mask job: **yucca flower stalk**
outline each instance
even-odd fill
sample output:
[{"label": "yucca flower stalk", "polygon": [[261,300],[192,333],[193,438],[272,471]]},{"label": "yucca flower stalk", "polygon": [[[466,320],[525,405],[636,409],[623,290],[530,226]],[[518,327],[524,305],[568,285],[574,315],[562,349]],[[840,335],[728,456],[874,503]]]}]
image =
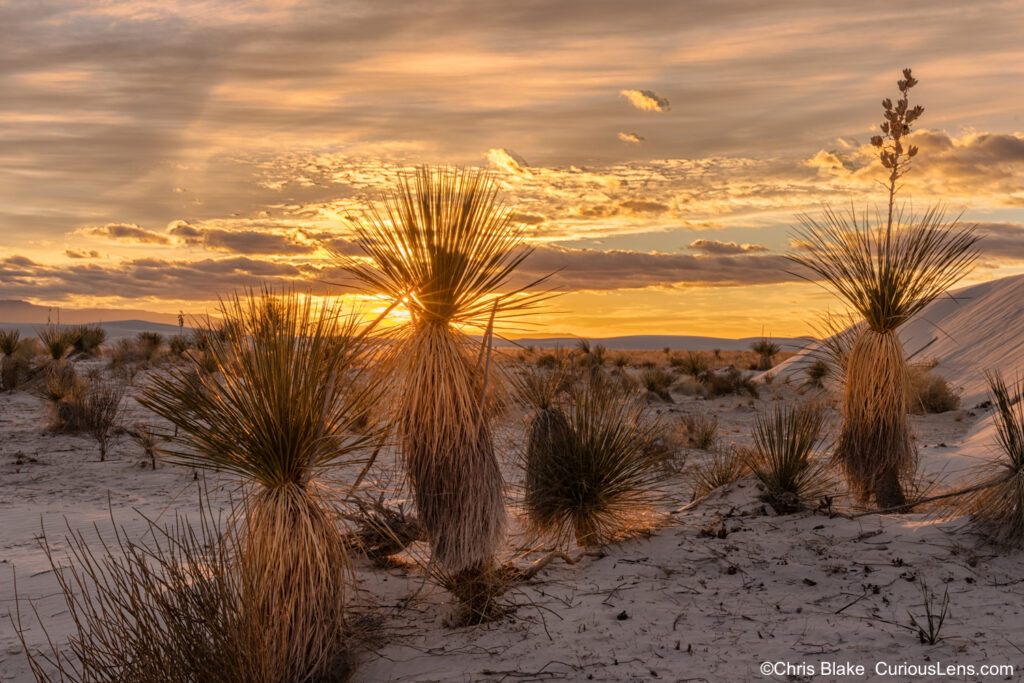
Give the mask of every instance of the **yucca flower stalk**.
[{"label": "yucca flower stalk", "polygon": [[880,126],[884,135],[873,138],[883,166],[890,170],[888,216],[879,228],[873,225],[866,212],[843,214],[826,207],[822,218],[801,217],[803,228],[795,235],[804,248],[789,258],[813,274],[797,273],[817,282],[844,300],[865,322],[846,359],[842,426],[834,455],[859,501],[873,501],[882,509],[906,504],[903,485],[916,467],[917,456],[907,415],[909,371],[898,333],[899,328],[967,274],[977,255],[974,229],[960,226],[957,220],[948,221],[941,206],[932,207],[916,220],[894,204],[899,180],[918,151],[914,145],[904,148],[903,139],[924,108],[908,106],[908,92],[917,83],[908,68],[898,84],[901,96],[895,105],[888,99],[883,102],[886,121]]},{"label": "yucca flower stalk", "polygon": [[[395,329],[390,367],[400,391],[395,419],[418,513],[429,539],[432,563],[447,575],[474,577],[489,571],[504,536],[506,521],[502,477],[495,455],[491,426],[484,399],[491,374],[490,345],[495,323],[521,315],[547,295],[532,293],[509,285],[510,277],[530,252],[523,245],[523,232],[499,197],[497,185],[486,172],[424,167],[402,176],[352,223],[357,243],[364,255],[359,258],[337,254],[343,265],[368,293],[382,294],[409,314],[408,321]],[[469,331],[483,332],[483,343],[471,338]]]},{"label": "yucca flower stalk", "polygon": [[344,598],[350,579],[350,567],[330,492],[320,481],[327,468],[364,462],[364,448],[373,444],[378,434],[360,424],[366,405],[376,400],[369,388],[377,385],[364,379],[368,348],[354,318],[333,305],[315,306],[311,297],[288,292],[278,295],[267,289],[227,299],[221,306],[225,333],[207,346],[216,371],[207,374],[176,366],[153,378],[140,402],[175,425],[179,433],[160,449],[167,458],[183,464],[235,473],[249,484],[233,531],[239,535],[241,584],[248,623],[262,641],[259,651],[266,680],[316,681],[331,665],[344,640]]}]

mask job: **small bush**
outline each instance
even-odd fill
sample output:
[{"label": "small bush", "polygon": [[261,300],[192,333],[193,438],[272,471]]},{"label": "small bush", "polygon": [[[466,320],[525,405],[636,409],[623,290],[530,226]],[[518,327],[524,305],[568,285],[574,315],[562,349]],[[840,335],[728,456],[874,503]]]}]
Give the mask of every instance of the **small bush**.
[{"label": "small bush", "polygon": [[825,380],[830,372],[830,367],[828,363],[821,359],[817,359],[803,369],[808,379],[806,383],[813,387],[823,388]]},{"label": "small bush", "polygon": [[673,402],[670,391],[671,387],[674,383],[676,378],[673,374],[659,367],[651,367],[646,369],[642,372],[640,380],[643,387],[648,392],[648,396],[654,396],[661,400],[671,403]]},{"label": "small bush", "polygon": [[757,387],[751,379],[747,377],[738,369],[733,367],[720,371],[709,371],[702,374],[700,378],[705,398],[715,398],[723,396],[745,393],[754,398],[758,398],[759,394]]},{"label": "small bush", "polygon": [[144,331],[137,334],[137,345],[139,352],[146,362],[152,362],[163,343],[163,336],[156,332],[148,331]]},{"label": "small bush", "polygon": [[960,397],[957,392],[950,387],[948,381],[943,377],[921,366],[910,369],[910,389],[911,395],[910,404],[911,412],[919,414],[941,413],[958,409],[960,404]]},{"label": "small bush", "polygon": [[716,441],[719,422],[717,416],[709,416],[703,413],[685,415],[682,420],[687,442],[690,447],[705,450],[711,450]]},{"label": "small bush", "polygon": [[565,418],[568,429],[551,432],[566,443],[540,451],[544,456],[532,464],[526,480],[524,504],[529,522],[535,533],[564,541],[573,536],[580,545],[591,546],[609,541],[637,515],[649,509],[655,498],[654,488],[661,479],[662,454],[649,446],[658,429],[658,424],[645,418],[643,399],[637,394],[623,396],[610,380],[597,376],[573,390]]},{"label": "small bush", "polygon": [[184,335],[179,334],[170,338],[169,343],[170,352],[176,356],[181,357],[191,346],[189,338]]},{"label": "small bush", "polygon": [[677,370],[693,377],[697,377],[702,373],[710,370],[710,363],[702,353],[691,351],[682,356],[676,355],[670,359],[671,365]]},{"label": "small bush", "polygon": [[759,415],[755,422],[753,447],[745,456],[749,468],[765,488],[764,499],[779,513],[789,513],[804,508],[808,502],[817,500],[827,493],[829,486],[826,464],[816,456],[824,437],[825,413],[823,407],[816,403],[797,406],[776,407],[766,414]]},{"label": "small bush", "polygon": [[154,471],[156,468],[156,454],[159,444],[166,438],[163,434],[149,425],[141,424],[127,431],[129,435],[132,439],[143,451],[145,455],[149,460]]},{"label": "small bush", "polygon": [[79,392],[72,404],[76,423],[79,429],[95,439],[100,449],[100,460],[105,462],[109,441],[116,428],[123,407],[124,391],[122,385],[116,383],[94,382]]},{"label": "small bush", "polygon": [[75,409],[75,405],[79,399],[81,383],[74,369],[70,364],[62,362],[54,362],[44,368],[42,378],[34,390],[38,395],[50,404],[51,419],[49,427],[52,431],[75,432],[81,428],[78,421],[79,415]]},{"label": "small bush", "polygon": [[733,447],[711,450],[711,456],[696,466],[691,473],[691,479],[694,499],[704,496],[719,488],[735,481],[749,472],[745,458]]}]

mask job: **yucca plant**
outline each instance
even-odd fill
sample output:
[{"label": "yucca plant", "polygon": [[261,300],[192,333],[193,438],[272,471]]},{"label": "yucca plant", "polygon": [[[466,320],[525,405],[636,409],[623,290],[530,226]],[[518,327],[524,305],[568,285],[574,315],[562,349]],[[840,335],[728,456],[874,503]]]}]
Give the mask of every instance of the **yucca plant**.
[{"label": "yucca plant", "polygon": [[646,368],[641,374],[640,381],[647,393],[647,397],[654,397],[660,400],[670,403],[674,403],[670,390],[676,379],[675,375],[665,369],[658,367]]},{"label": "yucca plant", "polygon": [[46,352],[54,362],[62,361],[72,347],[73,336],[70,330],[53,325],[49,325],[37,331],[37,336],[42,343]]},{"label": "yucca plant", "polygon": [[149,331],[138,332],[136,339],[137,347],[144,360],[148,362],[152,361],[163,344],[163,337],[160,333]]},{"label": "yucca plant", "polygon": [[337,523],[331,490],[320,482],[326,469],[365,461],[364,448],[376,442],[375,432],[353,425],[373,397],[368,388],[378,384],[364,380],[366,337],[360,334],[355,319],[334,306],[315,306],[311,297],[265,290],[227,299],[220,311],[229,324],[222,341],[210,344],[206,350],[218,369],[213,373],[196,373],[191,367],[173,367],[153,377],[140,402],[176,426],[179,433],[160,449],[168,459],[198,468],[212,468],[236,474],[249,484],[236,524],[241,551],[237,562],[248,624],[261,640],[261,680],[315,681],[330,667],[344,640],[344,600],[351,573],[342,532]]},{"label": "yucca plant", "polygon": [[777,406],[756,418],[753,433],[753,446],[746,454],[747,466],[765,488],[764,499],[779,513],[794,512],[817,500],[827,493],[829,487],[828,474],[825,463],[817,456],[824,440],[825,412],[821,405],[812,403],[794,406]]},{"label": "yucca plant", "polygon": [[1024,399],[1024,380],[1018,380],[1012,388],[1008,387],[1000,374],[991,372],[987,377],[996,409],[995,418],[998,442],[1003,455],[979,466],[972,492],[961,500],[961,511],[971,515],[977,528],[991,540],[999,544],[1018,546],[1024,542]]},{"label": "yucca plant", "polygon": [[644,416],[644,401],[638,393],[624,395],[612,381],[602,376],[592,376],[580,386],[573,388],[567,411],[568,432],[558,434],[559,442],[550,444],[528,472],[524,502],[529,524],[535,533],[565,542],[572,537],[582,546],[598,545],[613,539],[620,530],[640,514],[647,511],[657,498],[657,486],[661,478],[662,453],[650,445],[659,428],[657,421]]},{"label": "yucca plant", "polygon": [[530,418],[525,459],[523,464],[526,491],[537,489],[550,461],[563,455],[570,446],[571,430],[559,399],[570,387],[564,367],[557,367],[550,370],[530,370],[513,378],[518,399],[533,411]]},{"label": "yucca plant", "polygon": [[80,325],[70,330],[70,338],[74,353],[79,354],[92,355],[96,354],[102,344],[106,341],[107,335],[106,331],[98,325]]},{"label": "yucca plant", "polygon": [[873,499],[880,509],[905,505],[904,483],[916,466],[916,453],[907,416],[908,368],[898,333],[900,327],[968,273],[977,255],[975,231],[946,220],[942,207],[934,207],[915,221],[894,204],[899,180],[918,151],[915,146],[904,147],[904,139],[923,108],[908,106],[908,91],[917,83],[908,68],[899,84],[901,96],[895,105],[887,99],[883,103],[886,119],[881,128],[884,135],[871,140],[879,148],[882,165],[890,171],[888,217],[880,227],[873,227],[866,213],[843,215],[827,207],[822,218],[801,217],[803,227],[796,235],[804,249],[788,257],[812,273],[808,276],[843,299],[865,322],[846,360],[842,426],[834,455],[856,496],[864,503]]},{"label": "yucca plant", "polygon": [[752,344],[750,348],[758,355],[759,359],[757,366],[757,370],[762,371],[771,370],[773,357],[781,351],[781,347],[767,338],[763,338]]},{"label": "yucca plant", "polygon": [[16,330],[0,330],[0,353],[5,357],[11,356],[17,351],[20,340],[20,331]]},{"label": "yucca plant", "polygon": [[[363,258],[336,255],[366,291],[387,296],[393,306],[403,306],[409,320],[396,328],[390,366],[400,392],[395,419],[405,465],[420,520],[426,530],[431,550],[431,562],[448,575],[465,576],[467,585],[492,572],[506,526],[502,476],[495,456],[490,417],[484,407],[488,381],[496,381],[490,362],[491,341],[495,323],[521,314],[546,296],[508,286],[509,278],[530,252],[523,247],[523,232],[499,197],[497,184],[485,172],[425,167],[401,176],[393,189],[384,193],[352,223]],[[467,334],[471,330],[484,331],[482,343]]]}]

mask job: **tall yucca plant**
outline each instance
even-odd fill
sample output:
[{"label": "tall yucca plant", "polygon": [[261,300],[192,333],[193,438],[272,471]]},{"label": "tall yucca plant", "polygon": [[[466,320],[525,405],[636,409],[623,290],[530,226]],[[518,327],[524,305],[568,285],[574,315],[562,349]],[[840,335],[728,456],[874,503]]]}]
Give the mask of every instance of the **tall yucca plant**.
[{"label": "tall yucca plant", "polygon": [[[497,186],[485,172],[426,167],[400,177],[394,188],[384,193],[353,223],[357,242],[368,260],[337,255],[368,292],[382,293],[407,310],[410,319],[396,331],[392,366],[401,389],[396,419],[405,464],[421,520],[429,537],[432,561],[446,574],[470,576],[489,571],[506,526],[502,478],[495,455],[491,429],[483,403],[489,372],[489,343],[495,320],[517,315],[543,298],[542,294],[524,294],[524,288],[507,291],[510,277],[529,252],[522,247],[523,234],[499,199]],[[479,347],[466,330],[486,331]]]},{"label": "tall yucca plant", "polygon": [[872,138],[884,167],[889,169],[889,199],[887,219],[880,227],[873,227],[866,213],[844,215],[827,208],[822,218],[801,217],[803,228],[796,234],[804,249],[789,258],[812,272],[821,285],[834,292],[864,319],[864,325],[846,359],[843,423],[834,455],[860,501],[874,500],[879,507],[886,508],[906,504],[902,483],[915,467],[916,453],[907,416],[908,368],[898,333],[900,327],[964,276],[977,256],[974,230],[947,221],[941,207],[932,208],[915,221],[894,204],[899,181],[917,152],[916,146],[904,147],[904,138],[924,108],[908,106],[908,92],[917,82],[907,68],[898,84],[901,96],[895,105],[889,100],[882,101],[886,119],[881,128],[884,135]]},{"label": "tall yucca plant", "polygon": [[240,536],[239,570],[247,621],[263,641],[258,650],[266,680],[315,680],[331,667],[344,637],[344,599],[350,571],[342,535],[331,509],[331,495],[318,481],[327,467],[357,463],[375,435],[360,423],[370,397],[366,388],[375,385],[361,378],[367,349],[353,319],[333,306],[315,307],[310,297],[266,291],[231,298],[222,304],[225,334],[210,343],[207,350],[216,366],[213,373],[200,373],[190,368],[173,368],[153,379],[140,402],[178,427],[179,436],[162,450],[181,463],[233,472],[250,483],[235,530]]}]

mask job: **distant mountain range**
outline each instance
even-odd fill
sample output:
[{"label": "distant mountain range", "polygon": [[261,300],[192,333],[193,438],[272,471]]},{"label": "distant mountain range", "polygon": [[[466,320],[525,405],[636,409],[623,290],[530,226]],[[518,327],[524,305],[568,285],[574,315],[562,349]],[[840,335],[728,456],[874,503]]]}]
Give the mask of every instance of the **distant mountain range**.
[{"label": "distant mountain range", "polygon": [[[73,325],[88,323],[101,323],[111,340],[134,335],[141,331],[156,331],[165,334],[177,334],[177,314],[166,314],[133,309],[72,309],[40,306],[17,300],[0,300],[0,327],[21,329],[23,335],[34,334],[34,329],[49,322],[54,324]],[[660,350],[666,347],[676,351],[720,349],[724,351],[746,350],[761,337],[731,339],[702,336],[655,335],[637,335],[602,338],[586,338],[592,345],[600,344],[610,349],[647,350]],[[561,337],[515,339],[514,343],[500,339],[495,344],[500,347],[531,346],[542,348],[573,347],[582,337]],[[808,340],[799,338],[775,338],[771,339],[788,351],[805,347]],[[191,318],[186,314],[186,327]]]},{"label": "distant mountain range", "polygon": [[76,324],[121,321],[141,321],[161,323],[177,326],[177,315],[160,313],[133,309],[73,309],[41,306],[17,300],[0,300],[0,321],[9,324],[17,323],[30,324],[44,324],[48,322],[64,324]]}]

